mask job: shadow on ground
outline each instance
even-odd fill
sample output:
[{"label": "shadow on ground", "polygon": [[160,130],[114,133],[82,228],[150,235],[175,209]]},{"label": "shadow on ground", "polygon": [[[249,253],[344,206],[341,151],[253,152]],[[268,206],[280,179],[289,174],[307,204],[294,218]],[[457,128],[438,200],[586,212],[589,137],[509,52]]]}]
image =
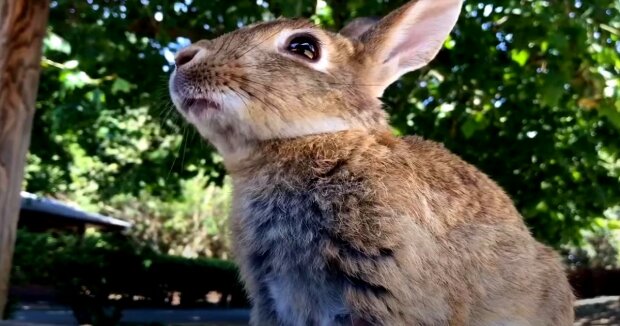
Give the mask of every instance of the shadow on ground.
[{"label": "shadow on ground", "polygon": [[[215,310],[211,309],[129,309],[124,312],[123,326],[161,326],[165,325],[176,326],[239,326],[248,324],[249,311],[244,309]],[[609,296],[590,299],[579,300],[575,306],[576,320],[574,326],[607,325],[620,325],[620,296]],[[68,326],[77,325],[70,310],[63,307],[48,307],[44,309],[40,307],[30,307],[25,305],[20,307],[11,321],[0,321],[0,326],[42,326],[63,325]]]},{"label": "shadow on ground", "polygon": [[612,297],[602,297],[578,301],[575,311],[576,313],[576,321],[574,325],[584,326],[595,325],[620,325],[620,296],[614,296]]}]

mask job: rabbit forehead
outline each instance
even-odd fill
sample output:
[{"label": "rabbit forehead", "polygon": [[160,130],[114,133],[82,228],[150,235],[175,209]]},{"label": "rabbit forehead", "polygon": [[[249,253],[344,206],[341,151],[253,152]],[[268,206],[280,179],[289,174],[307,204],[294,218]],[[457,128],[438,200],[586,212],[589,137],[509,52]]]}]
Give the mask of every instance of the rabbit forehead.
[{"label": "rabbit forehead", "polygon": [[319,61],[314,63],[305,63],[310,67],[323,72],[332,72],[343,68],[347,70],[350,57],[358,53],[356,45],[352,40],[335,33],[326,30],[306,19],[291,19],[281,18],[276,20],[249,25],[216,38],[212,41],[225,49],[218,51],[221,57],[227,56],[228,52],[239,52],[239,48],[244,48],[255,56],[258,52],[286,54],[285,49],[290,38],[297,34],[309,34],[317,38],[320,43],[321,56]]},{"label": "rabbit forehead", "polygon": [[320,31],[322,30],[310,21],[305,19],[286,19],[282,18],[276,20],[252,24],[233,31],[220,36],[215,40],[224,41],[230,41],[234,43],[238,43],[242,42],[255,45],[265,43],[272,39],[276,38],[280,32],[291,30],[303,29],[308,30]]}]

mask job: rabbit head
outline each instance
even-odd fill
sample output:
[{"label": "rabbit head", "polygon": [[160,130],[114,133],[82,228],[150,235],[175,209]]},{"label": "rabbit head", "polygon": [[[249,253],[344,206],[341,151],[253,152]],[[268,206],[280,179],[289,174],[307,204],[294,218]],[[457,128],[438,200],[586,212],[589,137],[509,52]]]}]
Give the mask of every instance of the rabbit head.
[{"label": "rabbit head", "polygon": [[225,156],[246,150],[261,141],[356,129],[387,129],[387,121],[379,99],[387,86],[404,74],[426,65],[437,53],[456,22],[462,5],[462,0],[419,0],[410,2],[382,19],[358,18],[337,33],[326,31],[306,20],[294,20],[282,19],[248,26],[211,40],[200,40],[176,54],[176,68],[170,79],[170,91],[173,102],[181,114]]}]

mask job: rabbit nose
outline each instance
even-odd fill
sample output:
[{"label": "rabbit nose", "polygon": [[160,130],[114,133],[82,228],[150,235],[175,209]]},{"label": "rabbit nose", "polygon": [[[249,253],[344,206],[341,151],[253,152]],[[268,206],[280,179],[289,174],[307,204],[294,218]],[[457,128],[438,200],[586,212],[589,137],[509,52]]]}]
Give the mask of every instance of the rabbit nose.
[{"label": "rabbit nose", "polygon": [[175,58],[175,63],[177,67],[180,67],[190,62],[196,55],[199,51],[199,49],[191,47],[182,50],[178,53],[177,54]]}]

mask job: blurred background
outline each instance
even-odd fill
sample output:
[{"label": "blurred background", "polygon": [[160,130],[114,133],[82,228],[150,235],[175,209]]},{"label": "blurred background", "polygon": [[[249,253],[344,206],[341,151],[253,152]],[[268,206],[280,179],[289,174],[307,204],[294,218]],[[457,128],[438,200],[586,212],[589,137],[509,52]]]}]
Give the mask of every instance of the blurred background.
[{"label": "blurred background", "polygon": [[[13,267],[11,300],[13,316],[25,305],[48,300],[68,305],[82,323],[115,325],[126,308],[159,307],[247,307],[247,303],[236,278],[236,270],[230,259],[227,219],[232,188],[218,156],[176,112],[168,97],[167,83],[175,51],[199,39],[210,38],[257,21],[305,16],[335,32],[355,16],[382,16],[407,1],[389,0],[314,1],[261,0],[164,1],[160,0],[57,0],[51,4],[31,146],[27,162],[21,217]],[[513,199],[536,238],[561,250],[571,274],[571,281],[582,298],[619,293],[620,232],[620,2],[616,0],[466,0],[460,20],[438,57],[426,68],[408,75],[388,89],[383,99],[396,135],[415,134],[441,142],[497,181]]]}]

